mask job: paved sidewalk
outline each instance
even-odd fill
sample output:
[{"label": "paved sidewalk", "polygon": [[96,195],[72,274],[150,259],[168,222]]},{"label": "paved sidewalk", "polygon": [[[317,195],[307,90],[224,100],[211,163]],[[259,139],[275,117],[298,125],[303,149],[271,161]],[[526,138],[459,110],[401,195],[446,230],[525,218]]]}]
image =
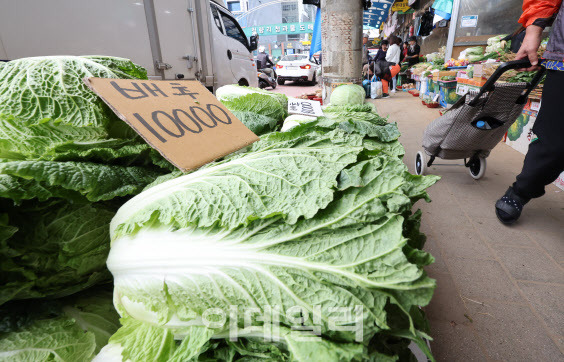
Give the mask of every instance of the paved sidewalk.
[{"label": "paved sidewalk", "polygon": [[[521,168],[524,155],[504,144],[499,144],[489,156],[486,175],[479,181],[472,180],[465,167],[452,165],[461,162],[439,160],[435,162],[452,164],[448,166],[432,166],[428,172],[443,178],[429,190],[433,203],[420,202],[416,206],[424,210],[422,230],[427,234],[426,249],[436,258],[436,262],[427,268],[428,274],[437,280],[438,286],[434,297],[426,312],[431,324],[433,338],[432,351],[439,361],[479,361],[496,360],[519,361],[564,361],[564,193],[553,185],[548,186],[545,197],[531,201],[525,208],[520,221],[512,227],[506,227],[498,222],[494,213],[494,203],[505,191]],[[401,91],[388,99],[374,101],[381,115],[389,115],[391,121],[397,121],[402,135],[401,140],[406,150],[405,162],[413,173],[415,153],[420,150],[422,133],[426,125],[439,116],[438,110],[423,107],[419,99]]]},{"label": "paved sidewalk", "polygon": [[267,88],[267,90],[277,93],[282,93],[290,97],[298,97],[305,93],[315,92],[317,89],[321,89],[319,84],[313,85],[309,83],[301,82],[287,82],[284,86],[278,85],[275,89]]}]

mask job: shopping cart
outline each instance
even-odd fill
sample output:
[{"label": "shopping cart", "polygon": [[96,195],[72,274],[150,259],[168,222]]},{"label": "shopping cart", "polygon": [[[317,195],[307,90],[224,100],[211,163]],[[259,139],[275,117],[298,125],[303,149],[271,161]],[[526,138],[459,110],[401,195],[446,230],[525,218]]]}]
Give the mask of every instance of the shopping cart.
[{"label": "shopping cart", "polygon": [[423,150],[416,153],[415,170],[417,175],[424,175],[427,168],[431,166],[437,157],[447,160],[462,159],[470,174],[476,180],[481,178],[486,172],[486,159],[492,150],[500,141],[522,111],[530,93],[540,82],[545,72],[544,68],[538,71],[530,83],[496,83],[502,74],[511,69],[527,68],[531,66],[530,62],[525,59],[502,63],[494,73],[478,91],[469,92],[464,95],[446,112],[440,117],[435,120],[425,129],[423,137]]}]

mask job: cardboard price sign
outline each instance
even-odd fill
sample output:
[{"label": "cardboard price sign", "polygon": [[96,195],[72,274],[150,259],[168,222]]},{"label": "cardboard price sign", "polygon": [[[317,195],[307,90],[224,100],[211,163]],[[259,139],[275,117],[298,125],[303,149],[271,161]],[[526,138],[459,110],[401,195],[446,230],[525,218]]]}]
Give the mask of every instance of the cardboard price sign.
[{"label": "cardboard price sign", "polygon": [[170,162],[183,171],[193,169],[240,149],[260,139],[252,132],[227,109],[202,85],[197,81],[128,80],[120,79],[86,78],[85,83],[122,119],[127,123],[154,148],[158,150]]}]

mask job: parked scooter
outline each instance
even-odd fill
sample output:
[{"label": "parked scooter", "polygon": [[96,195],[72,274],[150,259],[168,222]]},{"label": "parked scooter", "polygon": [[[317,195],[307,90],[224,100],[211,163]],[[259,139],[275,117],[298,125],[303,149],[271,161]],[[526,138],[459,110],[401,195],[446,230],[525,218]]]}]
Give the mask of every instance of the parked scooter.
[{"label": "parked scooter", "polygon": [[272,69],[272,77],[267,74],[261,69],[257,72],[258,78],[258,84],[260,89],[264,89],[268,87],[275,89],[277,85],[277,75],[274,69]]}]

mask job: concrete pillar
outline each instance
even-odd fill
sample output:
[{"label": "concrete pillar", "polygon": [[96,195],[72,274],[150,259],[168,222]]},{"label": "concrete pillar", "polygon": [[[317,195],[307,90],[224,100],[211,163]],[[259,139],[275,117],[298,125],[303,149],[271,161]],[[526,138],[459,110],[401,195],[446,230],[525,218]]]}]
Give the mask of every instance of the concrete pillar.
[{"label": "concrete pillar", "polygon": [[323,104],[329,104],[332,89],[339,84],[347,83],[362,84],[362,70],[363,4],[362,0],[321,0],[321,11],[322,21],[321,30],[322,34],[323,78],[322,84],[323,90]]}]

